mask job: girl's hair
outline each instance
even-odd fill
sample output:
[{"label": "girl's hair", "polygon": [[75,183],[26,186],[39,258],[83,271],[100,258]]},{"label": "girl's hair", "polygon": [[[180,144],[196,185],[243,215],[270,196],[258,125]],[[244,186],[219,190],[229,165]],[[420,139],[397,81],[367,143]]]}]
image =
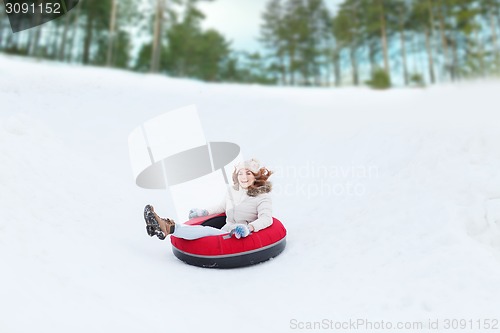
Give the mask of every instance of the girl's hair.
[{"label": "girl's hair", "polygon": [[[254,183],[250,186],[249,185],[248,189],[257,189],[257,188],[268,184],[267,180],[273,173],[273,172],[264,167],[261,167],[256,173],[249,170],[254,175],[255,179]],[[235,191],[239,189],[238,174],[238,173],[235,168],[232,177]]]}]

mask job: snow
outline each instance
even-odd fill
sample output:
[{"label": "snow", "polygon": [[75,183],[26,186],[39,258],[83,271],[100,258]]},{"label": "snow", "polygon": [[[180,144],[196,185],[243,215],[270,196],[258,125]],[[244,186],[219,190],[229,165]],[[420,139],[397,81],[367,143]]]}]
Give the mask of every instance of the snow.
[{"label": "snow", "polygon": [[[71,66],[0,55],[0,263],[0,332],[233,332],[273,332],[312,331],[306,327],[327,319],[338,322],[353,320],[427,322],[439,319],[442,330],[446,318],[471,320],[499,319],[497,310],[500,303],[500,136],[498,129],[498,94],[500,82],[492,80],[416,89],[370,90],[366,88],[302,88],[212,84],[99,68]],[[238,143],[246,157],[256,156],[274,170],[274,213],[288,227],[287,247],[281,255],[267,263],[235,270],[211,270],[189,266],[174,258],[169,243],[147,237],[141,211],[150,202],[163,217],[173,210],[169,192],[140,189],[134,185],[126,141],[130,132],[146,120],[187,104],[197,104],[207,140]]]}]

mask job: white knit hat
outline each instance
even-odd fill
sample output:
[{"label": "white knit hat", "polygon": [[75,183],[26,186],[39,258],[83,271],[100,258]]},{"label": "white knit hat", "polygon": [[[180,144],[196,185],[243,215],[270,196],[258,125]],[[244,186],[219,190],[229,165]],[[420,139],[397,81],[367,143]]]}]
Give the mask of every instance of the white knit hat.
[{"label": "white knit hat", "polygon": [[241,162],[236,165],[235,166],[235,173],[244,168],[249,170],[254,173],[257,173],[260,169],[260,162],[256,159],[252,158],[252,159],[244,161]]}]

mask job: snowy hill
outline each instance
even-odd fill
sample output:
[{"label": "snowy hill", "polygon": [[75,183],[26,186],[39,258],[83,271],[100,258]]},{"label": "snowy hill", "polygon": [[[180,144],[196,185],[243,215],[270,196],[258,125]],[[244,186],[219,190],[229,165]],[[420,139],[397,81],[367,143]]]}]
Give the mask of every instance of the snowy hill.
[{"label": "snowy hill", "polygon": [[[437,320],[443,329],[447,319],[465,319],[477,333],[484,319],[499,319],[500,284],[500,135],[497,112],[500,82],[492,81],[418,89],[397,89],[381,92],[363,88],[323,89],[268,87],[204,83],[88,67],[74,67],[0,55],[0,259],[3,267],[0,277],[0,332],[275,332],[310,331],[309,327],[367,319],[375,323],[418,322],[425,326],[405,331],[430,331],[429,320]],[[173,209],[168,192],[145,190],[135,187],[128,156],[127,137],[131,130],[152,117],[188,104],[197,104],[207,139],[239,143],[245,157],[256,156],[274,170],[274,212],[289,230],[287,250],[272,261],[248,268],[231,270],[208,270],[185,265],[172,255],[169,243],[147,237],[142,218],[143,205],[151,202],[164,217]]]}]

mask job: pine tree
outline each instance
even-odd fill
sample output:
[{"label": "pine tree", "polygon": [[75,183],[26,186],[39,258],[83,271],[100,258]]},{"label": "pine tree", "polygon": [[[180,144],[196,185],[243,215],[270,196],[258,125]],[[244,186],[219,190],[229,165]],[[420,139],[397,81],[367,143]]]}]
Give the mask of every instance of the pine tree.
[{"label": "pine tree", "polygon": [[195,75],[205,81],[220,81],[221,77],[220,75],[222,63],[229,54],[229,47],[228,43],[222,35],[215,30],[211,29],[203,33],[201,37],[198,51],[198,57],[196,66]]},{"label": "pine tree", "polygon": [[370,74],[372,74],[380,67],[377,63],[377,54],[382,51],[380,40],[381,35],[379,6],[375,6],[376,2],[370,1],[362,1],[358,3],[360,7],[359,12],[363,13],[360,17],[360,37],[361,43],[366,50],[367,47],[368,59],[370,66]]},{"label": "pine tree", "polygon": [[333,34],[338,44],[342,49],[346,48],[349,56],[352,71],[352,81],[354,85],[359,85],[359,74],[357,54],[358,49],[361,43],[362,29],[361,21],[358,15],[359,11],[358,4],[359,6],[359,0],[347,0],[341,5],[333,22]]},{"label": "pine tree", "polygon": [[106,64],[109,68],[112,64],[113,50],[115,40],[116,28],[117,3],[117,0],[112,0],[110,22],[108,36],[108,48],[107,55]]},{"label": "pine tree", "polygon": [[91,50],[92,46],[103,45],[99,41],[103,33],[108,31],[111,8],[111,0],[84,0],[78,5],[82,7],[82,13],[85,17],[86,20],[85,25],[84,41],[82,57],[82,61],[84,64],[88,64],[92,62],[92,57]]},{"label": "pine tree", "polygon": [[272,71],[279,73],[280,81],[283,84],[288,84],[288,67],[286,63],[287,56],[286,39],[287,28],[284,18],[285,15],[284,8],[280,0],[270,0],[267,4],[262,16],[263,22],[260,27],[260,35],[259,40],[270,53],[269,57],[272,63]]},{"label": "pine tree", "polygon": [[496,73],[500,74],[500,48],[498,38],[498,23],[500,19],[500,0],[484,0],[480,9],[480,13],[484,18],[485,24],[489,29],[489,34],[488,43],[490,47],[490,53],[491,70]]},{"label": "pine tree", "polygon": [[70,12],[65,14],[64,21],[63,32],[60,41],[59,48],[58,46],[59,51],[57,55],[57,59],[60,61],[63,61],[65,57],[66,48],[67,44],[68,36],[70,30],[70,26],[72,15],[74,11],[70,11]]},{"label": "pine tree", "polygon": [[427,0],[423,1],[414,1],[412,4],[409,28],[418,36],[423,35],[425,40],[425,49],[427,57],[427,61],[429,76],[431,83],[435,83],[434,67],[433,58],[431,46],[431,32],[429,14],[429,4]]},{"label": "pine tree", "polygon": [[200,42],[202,41],[201,21],[204,17],[203,13],[196,7],[194,1],[188,1],[183,20],[179,22],[175,22],[171,27],[167,33],[168,51],[167,60],[167,70],[171,75],[180,76],[196,77],[200,74],[198,68]]},{"label": "pine tree", "polygon": [[386,16],[384,2],[383,0],[378,0],[379,13],[380,27],[381,40],[383,53],[384,63],[384,69],[387,75],[390,75],[389,59],[388,54],[388,46],[387,35],[386,28],[387,30],[386,21]]},{"label": "pine tree", "polygon": [[408,21],[408,15],[409,9],[407,6],[407,2],[400,2],[396,4],[396,8],[398,20],[397,25],[399,31],[400,41],[400,46],[402,63],[403,77],[405,85],[409,85],[409,77],[407,61],[406,42],[406,32]]},{"label": "pine tree", "polygon": [[454,67],[454,72],[460,76],[470,76],[477,71],[479,66],[477,62],[482,60],[478,53],[478,49],[480,46],[474,39],[474,33],[481,28],[476,19],[476,17],[479,13],[479,9],[475,5],[475,0],[448,0],[452,5],[452,14],[454,21],[454,26],[452,26],[453,36]]},{"label": "pine tree", "polygon": [[4,31],[8,30],[7,23],[6,25],[7,21],[5,10],[5,7],[1,6],[0,7],[0,51],[4,46],[4,42],[5,38],[4,35]]}]

